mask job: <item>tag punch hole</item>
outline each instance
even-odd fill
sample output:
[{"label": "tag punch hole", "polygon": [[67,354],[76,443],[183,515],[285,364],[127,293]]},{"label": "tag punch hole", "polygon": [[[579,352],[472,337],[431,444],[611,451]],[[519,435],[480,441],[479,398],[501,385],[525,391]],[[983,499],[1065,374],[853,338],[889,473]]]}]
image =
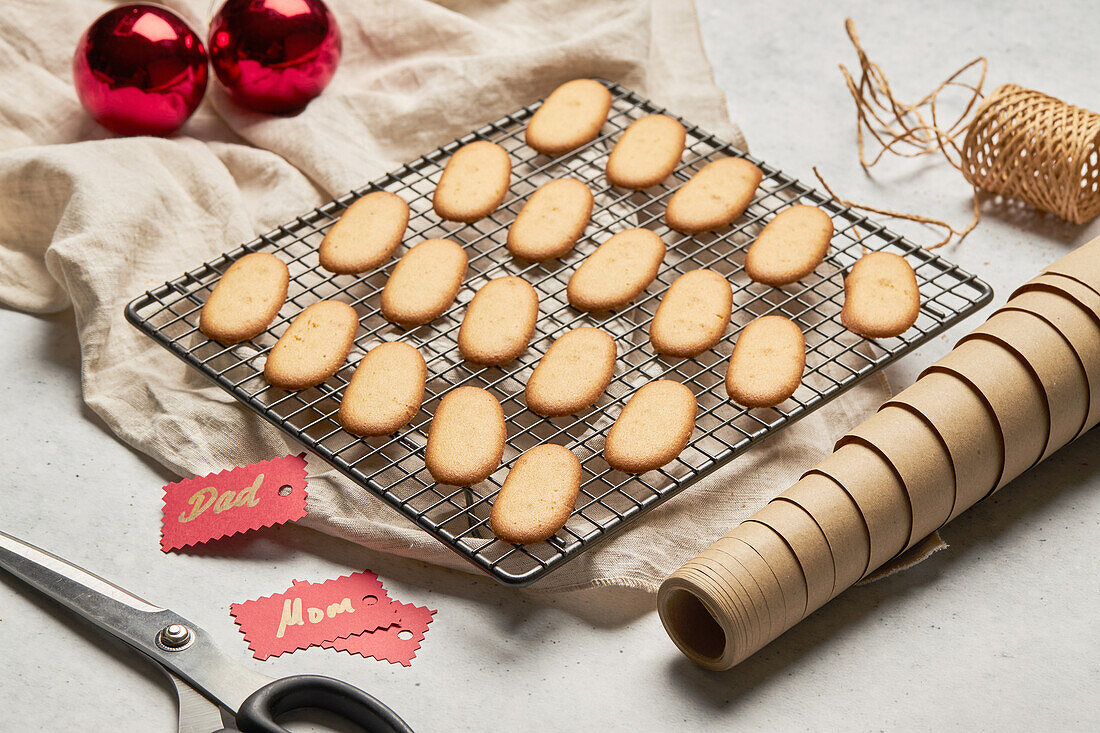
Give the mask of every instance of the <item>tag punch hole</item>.
[{"label": "tag punch hole", "polygon": [[367,595],[363,597],[364,604],[368,605],[372,605],[376,604],[378,600],[377,596],[371,595]]},{"label": "tag punch hole", "polygon": [[408,630],[401,630],[397,635],[399,639],[406,640],[411,640],[414,635],[412,631]]},{"label": "tag punch hole", "polygon": [[284,497],[290,495],[293,490],[293,486],[287,484],[280,487],[278,491],[279,495]]}]

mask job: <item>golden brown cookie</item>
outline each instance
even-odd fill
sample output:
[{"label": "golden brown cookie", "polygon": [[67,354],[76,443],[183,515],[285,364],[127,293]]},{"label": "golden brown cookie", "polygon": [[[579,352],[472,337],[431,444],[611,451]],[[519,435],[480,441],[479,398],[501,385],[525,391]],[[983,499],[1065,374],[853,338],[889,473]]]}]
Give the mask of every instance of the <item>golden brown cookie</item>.
[{"label": "golden brown cookie", "polygon": [[632,302],[656,277],[666,252],[664,242],[652,230],[637,228],[619,232],[610,238],[589,255],[571,277],[567,287],[567,297],[572,306],[583,311],[601,311],[619,308]]},{"label": "golden brown cookie", "polygon": [[728,225],[744,213],[753,200],[754,193],[763,178],[763,172],[754,164],[744,159],[731,157],[713,161],[694,174],[690,180],[678,189],[668,202],[665,217],[666,223],[675,230],[690,234],[715,230]]},{"label": "golden brown cookie", "polygon": [[264,368],[265,379],[273,386],[288,390],[296,390],[315,386],[334,375],[344,363],[352,347],[358,324],[356,312],[351,306],[340,301],[324,300],[310,305],[297,316],[269,353]]},{"label": "golden brown cookie", "polygon": [[657,354],[679,357],[693,357],[713,347],[723,336],[729,323],[732,310],[732,289],[726,278],[712,270],[698,269],[687,272],[676,279],[664,295],[650,325],[650,339]]},{"label": "golden brown cookie", "polygon": [[507,436],[503,407],[492,394],[478,387],[464,386],[455,389],[445,395],[436,408],[430,427],[425,453],[425,464],[432,477],[440,483],[458,486],[472,485],[485,480],[500,464]]},{"label": "golden brown cookie", "polygon": [[570,515],[578,496],[582,473],[581,464],[572,451],[556,444],[543,444],[530,449],[522,454],[509,472],[501,489],[493,503],[489,523],[494,534],[501,540],[518,544],[530,544],[548,539],[564,526]]},{"label": "golden brown cookie", "polygon": [[392,193],[384,191],[375,191],[364,196],[351,204],[326,234],[319,247],[319,260],[322,267],[337,274],[357,274],[371,270],[385,263],[400,243],[406,229],[409,217],[409,207],[403,199]]},{"label": "golden brown cookie", "polygon": [[413,247],[399,260],[385,286],[381,296],[381,312],[386,319],[405,327],[410,327],[427,323],[442,315],[453,302],[462,284],[468,264],[467,256],[463,248],[455,242],[445,239],[428,239]]},{"label": "golden brown cookie", "polygon": [[869,252],[854,264],[845,282],[845,300],[841,314],[841,323],[850,331],[868,338],[882,338],[900,335],[915,323],[920,310],[920,292],[913,269],[903,257],[889,252]]},{"label": "golden brown cookie", "polygon": [[565,83],[554,90],[534,113],[527,126],[525,136],[527,144],[538,152],[553,156],[560,155],[588,143],[596,137],[606,119],[612,103],[611,94],[605,86],[591,79],[577,79]]},{"label": "golden brown cookie", "polygon": [[425,393],[426,364],[418,349],[400,342],[386,342],[373,347],[360,361],[352,378],[343,393],[338,414],[338,421],[347,431],[360,436],[378,436],[392,434],[409,423],[420,408]]},{"label": "golden brown cookie", "polygon": [[441,176],[433,197],[433,207],[437,215],[447,220],[459,222],[472,222],[482,218],[493,212],[503,201],[510,185],[511,163],[508,154],[500,145],[485,141],[475,141],[460,148],[452,155]]},{"label": "golden brown cookie", "polygon": [[693,432],[698,403],[691,390],[682,384],[668,380],[656,380],[642,387],[629,400],[608,433],[604,449],[605,459],[612,468],[629,473],[640,473],[658,468],[674,460],[687,445]]},{"label": "golden brown cookie", "polygon": [[745,272],[754,281],[773,286],[781,286],[795,282],[811,274],[826,256],[834,230],[832,219],[825,211],[817,207],[806,205],[798,205],[780,212],[769,222],[748,249],[745,260]]},{"label": "golden brown cookie", "polygon": [[805,366],[805,344],[802,332],[795,323],[782,316],[770,315],[755,319],[743,329],[733,349],[725,378],[726,391],[733,401],[746,407],[772,407],[789,398],[799,387]]},{"label": "golden brown cookie", "polygon": [[664,115],[650,115],[636,120],[628,126],[615,145],[608,159],[606,170],[607,179],[612,185],[638,190],[657,185],[666,179],[680,162],[686,139],[686,131],[678,121]]},{"label": "golden brown cookie", "polygon": [[579,327],[564,334],[554,341],[533,371],[526,385],[525,398],[528,408],[537,414],[547,417],[556,417],[574,414],[595,404],[606,389],[614,375],[617,348],[613,338],[601,330],[590,327]]},{"label": "golden brown cookie", "polygon": [[507,276],[491,280],[479,289],[467,307],[458,336],[458,346],[463,358],[475,364],[489,366],[503,364],[513,360],[525,351],[535,330],[538,314],[539,298],[533,287],[523,279],[515,276]]},{"label": "golden brown cookie", "polygon": [[288,267],[277,257],[268,253],[253,253],[241,257],[226,270],[205,302],[200,315],[199,328],[204,335],[225,345],[232,345],[259,335],[270,325],[285,302],[289,280]]},{"label": "golden brown cookie", "polygon": [[570,251],[584,231],[591,215],[594,200],[591,192],[585,184],[574,179],[564,178],[549,182],[538,188],[524,205],[508,232],[507,247],[513,256],[528,261],[540,261],[561,257]]}]

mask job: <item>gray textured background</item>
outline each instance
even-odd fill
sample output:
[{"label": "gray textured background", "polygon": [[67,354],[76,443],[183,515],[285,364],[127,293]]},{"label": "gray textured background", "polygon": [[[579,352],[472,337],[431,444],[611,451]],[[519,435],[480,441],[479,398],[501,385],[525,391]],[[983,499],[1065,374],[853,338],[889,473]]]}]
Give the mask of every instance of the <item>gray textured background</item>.
[{"label": "gray textured background", "polygon": [[[724,675],[705,672],[684,660],[664,635],[648,595],[608,590],[622,613],[592,615],[589,595],[545,599],[504,589],[487,580],[381,555],[295,527],[283,527],[182,555],[163,556],[158,549],[159,486],[173,478],[114,440],[79,400],[79,355],[69,313],[42,319],[0,309],[0,415],[0,470],[20,498],[3,507],[1,527],[58,552],[206,626],[227,650],[269,675],[319,671],[353,681],[393,705],[417,730],[676,730],[784,729],[917,730],[1031,729],[1094,730],[1100,727],[1097,541],[1100,435],[1095,431],[953,523],[943,534],[952,547],[909,572],[848,592],[740,667]],[[900,97],[914,101],[979,52],[990,58],[990,88],[1010,80],[1100,111],[1095,59],[1100,15],[1091,1],[1042,3],[859,2],[834,10],[819,2],[745,3],[698,0],[704,41],[734,120],[740,123],[755,155],[807,181],[815,163],[841,196],[965,222],[969,215],[968,187],[953,169],[932,159],[884,164],[869,178],[858,166],[854,142],[854,110],[836,65],[856,60],[842,27],[844,15],[854,16],[870,56],[883,66]],[[6,577],[0,578],[0,730],[175,730],[175,702],[168,685],[149,664],[106,641],[59,608]],[[409,670],[315,648],[266,663],[251,661],[226,606],[286,585],[294,577],[322,578],[366,566],[380,573],[395,598],[440,609],[419,656]],[[1044,264],[1100,233],[1100,220],[1081,229],[1046,216],[1005,214],[988,207],[982,225],[963,244],[942,253],[994,285],[997,305]],[[979,320],[974,318],[889,370],[891,383],[904,386]],[[937,241],[936,231],[902,223],[895,227],[923,244]]]}]

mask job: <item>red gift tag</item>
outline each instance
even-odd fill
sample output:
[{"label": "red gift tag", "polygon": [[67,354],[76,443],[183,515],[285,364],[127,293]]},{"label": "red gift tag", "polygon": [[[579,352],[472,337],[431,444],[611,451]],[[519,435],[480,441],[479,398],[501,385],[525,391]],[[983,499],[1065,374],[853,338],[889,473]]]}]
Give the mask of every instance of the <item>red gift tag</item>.
[{"label": "red gift tag", "polygon": [[323,642],[320,646],[385,661],[409,667],[421,644],[436,611],[411,604],[403,604],[393,601],[393,605],[398,609],[399,621],[388,628],[358,634]]},{"label": "red gift tag", "polygon": [[164,552],[251,530],[298,520],[306,515],[306,463],[302,456],[291,455],[168,484],[164,488],[164,501],[161,548]]},{"label": "red gift tag", "polygon": [[232,605],[230,611],[257,659],[263,659],[353,634],[391,626],[399,621],[397,610],[374,572],[366,571],[318,583],[296,581],[289,589],[281,593]]}]

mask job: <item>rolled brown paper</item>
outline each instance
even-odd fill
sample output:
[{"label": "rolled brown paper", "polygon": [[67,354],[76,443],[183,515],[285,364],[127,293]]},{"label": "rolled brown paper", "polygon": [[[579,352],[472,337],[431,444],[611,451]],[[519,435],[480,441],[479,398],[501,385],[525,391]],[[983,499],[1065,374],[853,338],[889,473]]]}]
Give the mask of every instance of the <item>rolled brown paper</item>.
[{"label": "rolled brown paper", "polygon": [[785,500],[795,503],[803,509],[814,519],[825,535],[834,561],[834,585],[830,593],[830,598],[860,579],[866,571],[870,554],[870,542],[867,527],[859,508],[845,489],[827,476],[820,474],[808,474],[779,496],[777,500]]},{"label": "rolled brown paper", "polygon": [[1089,387],[1084,369],[1075,351],[1064,337],[1053,327],[1039,317],[1020,311],[1002,309],[962,340],[989,339],[1007,348],[1028,365],[1039,382],[1045,395],[1050,428],[1046,447],[1041,458],[1045,458],[1074,438],[1084,425],[1087,416]]},{"label": "rolled brown paper", "polygon": [[898,406],[910,410],[931,425],[947,449],[951,459],[955,482],[956,496],[948,521],[993,491],[1002,476],[1004,464],[1004,450],[993,412],[979,392],[970,385],[949,373],[931,372],[921,377],[916,383],[887,401],[884,406]]},{"label": "rolled brown paper", "polygon": [[1057,291],[1042,289],[1021,291],[1003,308],[1003,312],[1017,311],[1029,313],[1042,319],[1060,333],[1070,345],[1076,355],[1087,380],[1088,412],[1084,423],[1079,430],[1079,435],[1100,420],[1100,324],[1073,301]]},{"label": "rolled brown paper", "polygon": [[798,559],[784,539],[768,526],[758,522],[744,522],[727,534],[726,538],[742,541],[756,551],[767,564],[777,579],[783,595],[786,610],[785,623],[794,624],[806,614],[808,590],[804,572],[799,563]]},{"label": "rolled brown paper", "polygon": [[818,607],[826,602],[832,594],[835,575],[832,555],[826,538],[814,519],[802,507],[787,501],[772,501],[755,514],[750,521],[758,522],[770,528],[787,543],[795,556],[806,582],[806,610]]},{"label": "rolled brown paper", "polygon": [[943,371],[961,378],[980,392],[994,413],[1000,434],[1004,456],[1004,468],[996,489],[1001,487],[1038,461],[1043,454],[1049,434],[1049,421],[1045,397],[1039,383],[1026,363],[1000,345],[986,341],[972,340],[961,343],[924,372]]},{"label": "rolled brown paper", "polygon": [[879,452],[896,473],[908,497],[912,512],[912,526],[905,549],[908,549],[947,522],[955,502],[955,479],[951,458],[944,443],[933,429],[924,419],[902,407],[887,404],[876,414],[852,430],[838,441],[836,448],[851,442],[861,443]]},{"label": "rolled brown paper", "polygon": [[[707,668],[727,670],[796,622],[800,579],[806,587],[805,616],[823,604],[832,575],[830,598],[844,590],[908,543],[944,512],[947,494],[954,494],[949,520],[1050,453],[1045,449],[1096,424],[1097,378],[1100,374],[1100,243],[1099,239],[1056,263],[1018,290],[1019,302],[1009,301],[976,335],[963,339],[954,350],[926,371],[915,384],[887,402],[883,410],[840,441],[838,450],[744,524],[767,526],[783,543],[754,529],[737,528],[698,557],[706,574],[697,576],[695,559],[667,578],[658,595],[658,609],[667,633],[685,654]],[[922,463],[949,484],[943,453],[947,454],[955,489],[922,486],[917,474]],[[738,612],[724,597],[741,581],[758,613]],[[792,555],[802,572],[801,578],[788,564]],[[742,623],[759,624],[756,628],[737,629]],[[1070,430],[1085,414],[1084,427]]]}]

